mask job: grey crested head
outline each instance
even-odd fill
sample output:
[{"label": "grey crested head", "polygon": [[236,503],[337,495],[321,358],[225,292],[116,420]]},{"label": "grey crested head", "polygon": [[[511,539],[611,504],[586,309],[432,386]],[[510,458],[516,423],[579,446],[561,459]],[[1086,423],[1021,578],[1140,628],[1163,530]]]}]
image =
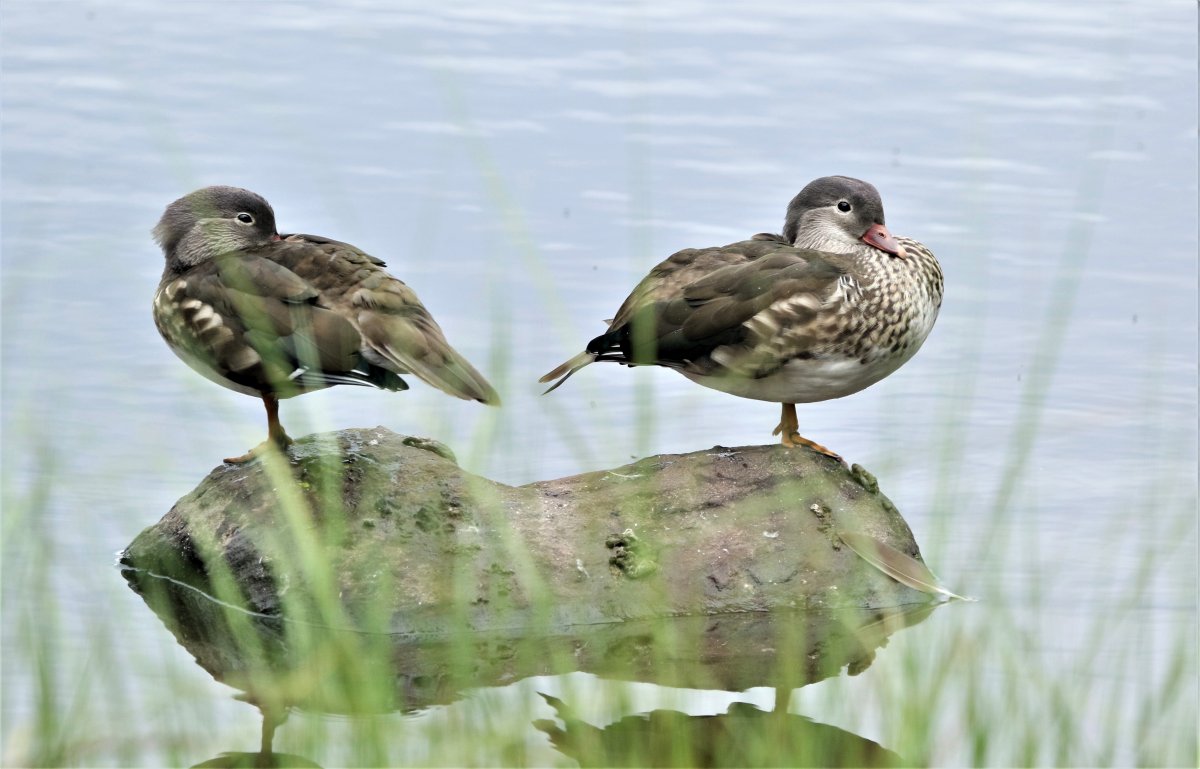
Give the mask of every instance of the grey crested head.
[{"label": "grey crested head", "polygon": [[878,190],[868,182],[845,176],[828,176],[816,179],[804,187],[789,203],[783,235],[789,243],[799,247],[838,253],[853,252],[865,243],[894,255],[903,256],[902,251],[886,229],[883,205]]},{"label": "grey crested head", "polygon": [[153,236],[163,250],[169,271],[182,271],[222,254],[264,245],[278,238],[273,208],[262,196],[245,189],[227,186],[209,186],[193,192],[175,201],[168,206],[153,231]]}]

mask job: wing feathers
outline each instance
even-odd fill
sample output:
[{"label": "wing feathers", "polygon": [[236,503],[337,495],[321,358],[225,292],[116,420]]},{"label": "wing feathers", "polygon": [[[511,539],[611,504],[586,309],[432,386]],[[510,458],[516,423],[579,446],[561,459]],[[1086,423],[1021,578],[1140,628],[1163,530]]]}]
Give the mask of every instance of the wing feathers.
[{"label": "wing feathers", "polygon": [[347,244],[314,236],[291,235],[273,248],[271,257],[312,285],[320,294],[320,302],[355,327],[362,339],[360,352],[370,362],[399,374],[412,373],[427,383],[457,397],[495,405],[500,403],[498,394],[482,375],[449,344],[440,328],[411,288],[382,269],[383,262]]},{"label": "wing feathers", "polygon": [[[628,364],[647,363],[707,373],[727,368],[743,376],[761,376],[782,363],[776,337],[785,320],[792,328],[816,320],[845,270],[835,256],[791,247],[780,236],[760,235],[753,239],[718,248],[682,250],[656,266],[625,300],[606,333],[593,339],[584,352],[542,377],[541,382],[556,380],[551,390],[560,385],[574,372],[596,360],[610,360]],[[789,354],[804,354],[811,339],[799,331],[788,335]],[[648,324],[647,350],[633,350],[637,325]]]},{"label": "wing feathers", "polygon": [[198,370],[223,384],[246,392],[273,392],[282,398],[337,384],[363,384],[397,391],[408,387],[398,375],[410,372],[449,394],[490,404],[500,403],[496,391],[445,339],[441,330],[410,288],[383,270],[383,262],[344,243],[310,236],[292,235],[266,246],[225,256],[193,268],[186,276],[164,285],[155,304],[156,320],[173,347],[199,366]]},{"label": "wing feathers", "polygon": [[418,318],[397,316],[364,311],[358,315],[359,326],[370,349],[385,360],[393,370],[410,372],[429,384],[457,397],[493,405],[500,404],[499,395],[481,374],[464,358],[451,347],[431,317]]}]

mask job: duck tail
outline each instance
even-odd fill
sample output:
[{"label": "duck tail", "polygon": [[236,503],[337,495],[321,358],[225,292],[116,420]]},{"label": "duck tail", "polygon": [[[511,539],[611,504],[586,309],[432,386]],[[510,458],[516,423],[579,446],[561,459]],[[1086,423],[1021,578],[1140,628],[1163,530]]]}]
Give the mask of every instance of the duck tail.
[{"label": "duck tail", "polygon": [[538,379],[540,383],[555,382],[542,394],[547,394],[558,388],[572,375],[577,371],[595,361],[597,356],[594,352],[585,351],[568,360]]}]

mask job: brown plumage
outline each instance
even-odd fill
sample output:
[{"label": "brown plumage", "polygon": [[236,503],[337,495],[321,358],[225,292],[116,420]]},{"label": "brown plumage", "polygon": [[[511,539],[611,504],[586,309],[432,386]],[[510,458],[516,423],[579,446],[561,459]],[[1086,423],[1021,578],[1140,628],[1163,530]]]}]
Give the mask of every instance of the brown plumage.
[{"label": "brown plumage", "polygon": [[[200,374],[228,388],[262,398],[267,411],[269,440],[282,447],[291,442],[278,419],[278,400],[339,384],[366,385],[388,390],[408,389],[400,375],[409,373],[453,396],[498,405],[498,394],[478,371],[449,345],[437,324],[409,286],[386,272],[384,262],[348,244],[312,235],[278,235],[272,208],[263,198],[244,189],[208,186],[169,205],[154,232],[167,262],[154,302],[155,325],[174,352]],[[255,456],[253,452],[226,461],[244,461]]]},{"label": "brown plumage", "polygon": [[593,339],[584,351],[542,377],[554,390],[578,369],[597,361],[666,366],[701,384],[739,396],[782,403],[781,421],[775,432],[786,446],[806,445],[832,455],[831,451],[798,435],[794,404],[843,397],[885,378],[915,354],[934,324],[942,298],[942,272],[931,251],[916,241],[894,237],[886,230],[879,193],[868,183],[846,177],[823,177],[806,186],[790,203],[783,235],[765,234],[721,247],[681,250],[651,270],[619,308],[607,332]]}]

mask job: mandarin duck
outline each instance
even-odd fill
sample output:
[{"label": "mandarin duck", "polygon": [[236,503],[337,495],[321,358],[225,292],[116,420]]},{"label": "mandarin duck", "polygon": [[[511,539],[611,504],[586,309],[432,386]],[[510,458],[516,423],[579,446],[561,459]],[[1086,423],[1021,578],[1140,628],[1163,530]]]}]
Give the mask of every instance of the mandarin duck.
[{"label": "mandarin duck", "polygon": [[932,329],[942,301],[942,269],[930,250],[915,240],[894,237],[887,229],[880,195],[872,184],[845,176],[829,176],[809,182],[789,204],[782,234],[763,233],[727,246],[680,250],[652,269],[620,306],[607,331],[591,340],[584,351],[543,376],[540,381],[553,383],[548,393],[581,368],[599,360],[631,365],[657,365],[675,370],[696,383],[741,397],[781,403],[781,419],[774,432],[787,447],[804,446],[840,459],[837,454],[799,434],[795,405],[838,398],[860,391],[893,373],[916,353]]},{"label": "mandarin duck", "polygon": [[346,243],[314,235],[277,233],[274,210],[262,196],[236,187],[210,185],[170,203],[152,233],[165,254],[165,268],[152,305],[156,326],[172,351],[201,375],[232,390],[261,398],[267,412],[268,442],[226,462],[247,462],[271,444],[284,449],[291,441],[279,419],[279,400],[336,385],[360,385],[395,391],[409,389],[401,374],[410,374],[453,396],[498,406],[500,397],[484,377],[446,341],[443,332],[411,288],[384,270],[385,262]]}]

